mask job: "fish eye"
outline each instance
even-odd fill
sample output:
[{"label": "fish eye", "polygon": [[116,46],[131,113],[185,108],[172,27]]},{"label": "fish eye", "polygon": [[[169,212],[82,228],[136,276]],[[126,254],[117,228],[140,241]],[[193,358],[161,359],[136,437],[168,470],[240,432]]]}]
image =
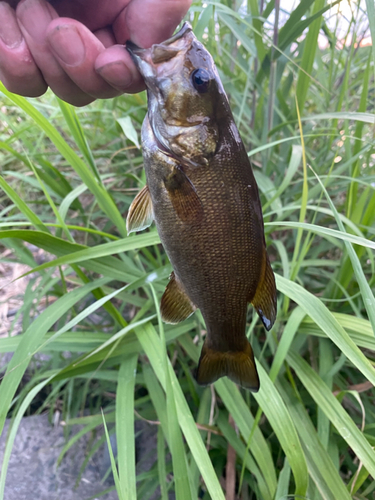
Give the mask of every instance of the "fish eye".
[{"label": "fish eye", "polygon": [[198,92],[203,93],[207,92],[210,84],[210,76],[208,72],[204,69],[200,68],[195,70],[194,70],[191,77],[193,85]]}]

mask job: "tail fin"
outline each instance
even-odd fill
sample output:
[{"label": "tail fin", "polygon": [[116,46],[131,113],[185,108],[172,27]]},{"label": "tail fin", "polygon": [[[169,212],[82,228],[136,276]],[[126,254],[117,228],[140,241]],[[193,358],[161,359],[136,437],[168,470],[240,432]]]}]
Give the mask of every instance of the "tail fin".
[{"label": "tail fin", "polygon": [[255,364],[253,352],[250,343],[246,340],[246,344],[242,351],[230,351],[224,352],[211,349],[207,346],[207,340],[203,345],[196,375],[197,382],[201,385],[211,384],[221,377],[226,376],[239,385],[254,392],[259,391],[259,379]]}]

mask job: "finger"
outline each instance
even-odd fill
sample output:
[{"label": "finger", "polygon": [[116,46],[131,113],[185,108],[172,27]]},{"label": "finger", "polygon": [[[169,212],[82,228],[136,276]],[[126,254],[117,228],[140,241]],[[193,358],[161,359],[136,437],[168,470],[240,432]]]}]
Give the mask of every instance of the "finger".
[{"label": "finger", "polygon": [[54,93],[64,100],[78,106],[87,104],[93,100],[93,97],[88,95],[79,88],[64,71],[52,53],[46,41],[46,35],[47,29],[52,20],[56,18],[57,14],[52,7],[44,0],[22,0],[18,6],[16,11],[18,23],[35,62],[42,73],[45,81],[50,86]]},{"label": "finger", "polygon": [[46,37],[51,51],[63,70],[82,91],[96,98],[107,98],[119,95],[119,90],[111,86],[95,69],[95,62],[100,54],[105,51],[104,46],[93,33],[80,23],[72,19],[64,18],[60,18],[51,22],[47,30]]},{"label": "finger", "polygon": [[108,28],[102,28],[95,31],[94,32],[95,37],[102,43],[105,48],[111,47],[112,46],[116,44],[116,41],[113,33],[111,29],[107,27]]},{"label": "finger", "polygon": [[58,13],[60,17],[66,17],[75,19],[86,26],[90,31],[94,32],[106,26],[111,26],[121,10],[124,9],[131,0],[109,0],[105,1],[81,0],[49,0],[49,1]]},{"label": "finger", "polygon": [[100,53],[95,62],[95,68],[99,75],[113,87],[122,92],[131,93],[136,93],[145,89],[145,84],[139,72],[135,66],[128,53],[123,45],[115,45]]},{"label": "finger", "polygon": [[[173,33],[175,29],[189,9],[192,0],[131,0],[127,7],[120,13],[113,25],[113,30],[118,43],[124,43],[129,39],[141,47],[146,48],[155,43],[160,43],[170,37]],[[145,19],[147,22],[147,27],[145,30]]]},{"label": "finger", "polygon": [[[131,0],[127,7],[123,9],[117,17],[112,27],[117,42],[123,44],[129,39],[141,47],[145,48],[150,46],[154,43],[159,43],[171,36],[176,27],[188,10],[192,0],[139,0]],[[126,92],[131,93],[143,90],[145,86],[137,69],[127,52],[124,53],[118,48],[112,47],[113,51],[102,54],[98,61],[98,70],[102,76],[114,86],[121,89]],[[124,62],[128,71],[132,76],[132,81],[125,86],[123,80],[124,72],[122,64],[115,62],[116,57]],[[104,65],[105,56],[107,59],[107,66]],[[145,20],[147,20],[147,29],[145,29]],[[99,69],[99,63],[103,64]]]},{"label": "finger", "polygon": [[41,95],[46,91],[47,87],[42,75],[35,63],[22,35],[21,31],[18,25],[14,10],[6,2],[0,2],[0,79],[8,90],[14,93],[30,97],[36,97]]}]

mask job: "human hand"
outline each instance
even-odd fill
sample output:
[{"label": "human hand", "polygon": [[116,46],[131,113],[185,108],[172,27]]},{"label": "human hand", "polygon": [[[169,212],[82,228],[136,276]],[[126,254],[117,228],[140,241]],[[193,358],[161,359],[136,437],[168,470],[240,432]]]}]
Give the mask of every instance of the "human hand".
[{"label": "human hand", "polygon": [[145,88],[143,81],[128,53],[121,44],[129,40],[144,48],[161,42],[171,36],[174,30],[189,8],[192,0],[52,0],[48,1],[44,0],[0,1],[0,79],[9,91],[25,96],[34,97],[42,95],[49,86],[56,95],[75,106],[83,106],[98,98],[111,98],[124,92],[131,93],[139,92]]}]

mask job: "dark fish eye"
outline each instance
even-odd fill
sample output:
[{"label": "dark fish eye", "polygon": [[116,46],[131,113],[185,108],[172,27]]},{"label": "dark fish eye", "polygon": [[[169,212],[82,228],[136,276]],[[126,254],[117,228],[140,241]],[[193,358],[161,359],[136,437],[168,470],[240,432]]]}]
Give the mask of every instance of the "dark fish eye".
[{"label": "dark fish eye", "polygon": [[193,71],[191,78],[192,78],[192,82],[195,88],[198,92],[203,93],[207,92],[209,87],[210,81],[210,76],[208,72],[204,69],[200,68]]}]

